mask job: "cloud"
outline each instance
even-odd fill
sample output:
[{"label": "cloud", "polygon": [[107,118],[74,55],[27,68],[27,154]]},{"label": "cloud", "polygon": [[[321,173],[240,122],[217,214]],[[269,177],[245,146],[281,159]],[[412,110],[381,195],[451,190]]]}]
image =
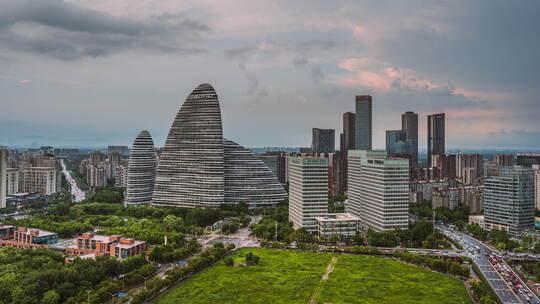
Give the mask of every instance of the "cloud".
[{"label": "cloud", "polygon": [[32,80],[22,79],[24,80],[19,80],[19,83],[24,84],[30,83],[31,81]]},{"label": "cloud", "polygon": [[204,32],[210,31],[208,26],[179,14],[160,14],[140,20],[110,15],[106,13],[76,6],[61,0],[43,0],[37,1],[21,0],[0,2],[0,47],[16,52],[20,51],[42,55],[63,60],[71,60],[87,57],[95,57],[104,56],[131,49],[135,49],[186,54],[195,52],[199,50],[194,44]]},{"label": "cloud", "polygon": [[248,80],[249,86],[248,84],[247,93],[249,95],[254,95],[259,97],[263,97],[268,96],[268,93],[266,88],[265,87],[261,88],[259,87],[259,83],[258,79],[255,74],[254,74],[249,71],[248,70],[244,64],[238,64],[239,68],[241,69],[246,80]]}]

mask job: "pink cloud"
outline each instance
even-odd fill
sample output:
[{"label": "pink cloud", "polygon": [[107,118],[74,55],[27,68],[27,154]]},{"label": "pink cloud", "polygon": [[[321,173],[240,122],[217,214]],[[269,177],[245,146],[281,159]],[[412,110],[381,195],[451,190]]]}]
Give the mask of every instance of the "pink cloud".
[{"label": "pink cloud", "polygon": [[32,80],[22,79],[24,80],[19,80],[19,83],[24,84],[30,83],[31,81]]}]

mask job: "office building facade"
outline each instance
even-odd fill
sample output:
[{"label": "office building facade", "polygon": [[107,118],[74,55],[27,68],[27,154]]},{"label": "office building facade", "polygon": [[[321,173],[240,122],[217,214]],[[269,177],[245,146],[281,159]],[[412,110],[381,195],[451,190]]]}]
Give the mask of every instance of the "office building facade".
[{"label": "office building facade", "polygon": [[409,111],[402,114],[402,128],[406,133],[407,140],[410,144],[411,163],[411,167],[418,167],[418,114],[410,111]]},{"label": "office building facade", "polygon": [[496,154],[494,157],[494,161],[497,166],[513,166],[514,164],[513,159],[513,155],[511,154]]},{"label": "office building facade", "polygon": [[386,151],[389,156],[406,156],[412,159],[412,154],[411,143],[407,139],[407,132],[404,130],[386,130]]},{"label": "office building facade", "polygon": [[289,178],[289,219],[293,224],[294,229],[304,228],[310,232],[316,232],[318,228],[315,218],[328,216],[328,161],[326,158],[310,157],[291,157],[289,160],[288,174]]},{"label": "office building facade", "polygon": [[368,95],[361,95],[355,97],[355,106],[356,110],[355,117],[355,149],[360,150],[372,150],[372,96]]},{"label": "office building facade", "polygon": [[540,165],[540,154],[538,153],[521,153],[516,155],[516,161],[517,165],[531,168],[534,165]]},{"label": "office building facade", "polygon": [[7,153],[8,155],[7,149],[0,147],[0,208],[6,208],[6,204],[7,188],[8,183],[7,180]]},{"label": "office building facade", "polygon": [[361,225],[378,231],[385,231],[408,228],[409,202],[409,159],[388,157],[386,151],[351,150],[348,155],[349,169],[348,198],[345,211],[360,218]]},{"label": "office building facade", "polygon": [[137,136],[133,143],[129,159],[127,177],[126,200],[126,204],[149,204],[152,200],[157,164],[156,153],[153,141],[151,135],[147,130],[143,130]]},{"label": "office building facade", "polygon": [[328,129],[312,128],[312,153],[335,153],[335,129]]},{"label": "office building facade", "polygon": [[[210,84],[201,84],[189,95],[175,117],[164,147],[160,155],[153,195],[152,204],[158,206],[171,206],[192,208],[199,207],[217,207],[227,202],[239,202],[247,197],[253,197],[248,192],[236,198],[228,195],[226,199],[226,193],[234,193],[233,189],[225,189],[229,186],[239,182],[238,178],[243,179],[243,185],[258,184],[259,196],[269,195],[264,204],[276,204],[281,200],[270,194],[275,192],[275,185],[279,183],[272,173],[274,179],[271,184],[266,184],[268,193],[263,191],[260,176],[271,172],[260,159],[249,153],[249,158],[245,155],[240,159],[232,155],[226,156],[222,129],[221,112],[217,93]],[[254,172],[245,172],[241,174],[237,171],[242,169],[241,163],[248,161],[249,166],[243,170],[258,170]],[[262,203],[258,198],[257,201],[243,201],[254,206]],[[226,174],[226,168],[234,168],[234,174]],[[285,192],[281,186],[281,197],[285,197]],[[226,160],[240,163],[225,164]],[[236,152],[236,148],[230,148],[228,152]],[[235,180],[226,181],[227,177]],[[252,167],[255,162],[257,168]],[[264,168],[264,172],[257,171]],[[253,190],[243,189],[249,192]]]},{"label": "office building facade", "polygon": [[427,140],[427,163],[429,167],[432,162],[431,161],[432,155],[437,154],[445,154],[445,114],[443,113],[428,115],[427,120],[428,135]]},{"label": "office building facade", "polygon": [[480,177],[483,173],[483,156],[480,154],[457,154],[457,158],[456,169],[457,177],[463,178],[465,174],[465,168],[474,168],[477,175],[474,177]]},{"label": "office building facade", "polygon": [[512,236],[518,236],[525,230],[534,228],[534,214],[535,210],[534,191],[534,170],[530,168],[516,166],[512,167],[486,167],[483,183],[484,191],[484,211],[486,228],[491,229],[495,228],[505,230]]}]

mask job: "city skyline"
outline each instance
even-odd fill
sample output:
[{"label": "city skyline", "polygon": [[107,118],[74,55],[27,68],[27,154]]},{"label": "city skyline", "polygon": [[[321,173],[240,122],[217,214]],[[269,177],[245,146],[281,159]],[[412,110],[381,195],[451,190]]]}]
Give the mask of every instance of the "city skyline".
[{"label": "city skyline", "polygon": [[[445,112],[447,120],[447,147],[540,149],[540,127],[536,121],[539,113],[536,79],[537,62],[533,57],[540,48],[540,40],[535,32],[539,22],[533,13],[540,4],[526,1],[510,7],[504,3],[482,2],[420,3],[391,1],[387,3],[311,2],[309,6],[293,3],[278,5],[239,2],[234,6],[208,1],[186,2],[147,2],[105,1],[95,2],[47,0],[0,2],[0,62],[5,69],[0,73],[2,93],[0,120],[0,145],[19,146],[35,143],[59,146],[98,146],[118,143],[129,145],[133,129],[148,129],[155,137],[156,147],[165,142],[167,124],[186,91],[203,81],[210,81],[222,94],[223,106],[224,136],[235,135],[237,140],[250,147],[271,146],[309,146],[311,127],[340,130],[342,113],[354,110],[354,95],[373,95],[373,148],[384,148],[384,130],[399,129],[401,112],[413,111],[419,114],[419,126],[425,126],[427,114]],[[419,149],[425,149],[425,129],[419,127]],[[242,18],[231,18],[234,7],[242,7]],[[53,18],[56,11],[64,11],[63,17]],[[510,26],[499,24],[503,18]]]}]

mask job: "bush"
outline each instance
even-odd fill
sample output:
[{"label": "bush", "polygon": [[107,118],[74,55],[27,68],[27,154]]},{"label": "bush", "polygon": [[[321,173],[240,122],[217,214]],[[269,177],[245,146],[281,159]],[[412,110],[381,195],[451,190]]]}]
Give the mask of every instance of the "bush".
[{"label": "bush", "polygon": [[228,257],[224,259],[224,261],[225,265],[229,266],[233,266],[234,265],[234,261],[232,257]]}]

